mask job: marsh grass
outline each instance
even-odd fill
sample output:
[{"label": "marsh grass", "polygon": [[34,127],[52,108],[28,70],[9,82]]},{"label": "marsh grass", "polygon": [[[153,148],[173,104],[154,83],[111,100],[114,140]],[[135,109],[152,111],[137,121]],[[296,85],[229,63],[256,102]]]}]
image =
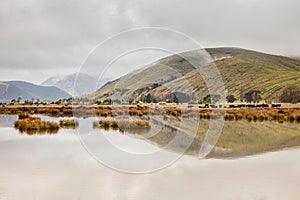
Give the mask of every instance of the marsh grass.
[{"label": "marsh grass", "polygon": [[206,120],[218,119],[223,116],[226,121],[241,120],[245,120],[253,122],[259,122],[270,121],[285,122],[300,123],[300,107],[270,108],[235,108],[219,109],[203,108],[191,109],[183,107],[165,107],[131,106],[61,106],[56,106],[10,106],[0,107],[0,114],[15,114],[26,117],[29,114],[40,114],[55,117],[63,116],[68,117],[76,116],[77,117],[87,117],[96,116],[108,118],[118,116],[126,116],[139,117],[151,115],[163,115],[186,118],[195,117]]},{"label": "marsh grass", "polygon": [[101,119],[101,120],[93,122],[93,127],[96,128],[110,129],[119,130],[122,132],[129,132],[148,129],[150,128],[150,122],[145,120],[133,120],[123,119],[119,120],[113,119]]},{"label": "marsh grass", "polygon": [[150,128],[150,122],[145,120],[119,120],[118,122],[117,120],[117,124],[120,129],[126,131],[126,130],[137,129],[141,129]]},{"label": "marsh grass", "polygon": [[23,119],[30,118],[30,115],[27,113],[20,113],[18,116],[19,119]]},{"label": "marsh grass", "polygon": [[35,134],[43,134],[48,133],[50,134],[57,133],[59,129],[59,125],[57,122],[43,121],[42,122],[41,118],[35,117],[26,117],[28,118],[24,118],[17,120],[14,124],[15,128],[19,130],[21,132],[25,132],[30,135]]},{"label": "marsh grass", "polygon": [[[250,122],[257,122],[272,121],[276,121],[282,123],[286,122],[290,122],[294,123],[295,122],[299,123],[300,121],[300,109],[292,108],[294,109],[281,109],[267,108],[247,109],[241,108],[239,109],[230,109],[226,110],[226,114],[224,115],[224,119],[227,121],[232,121],[233,117],[236,121],[242,120],[246,120]],[[202,119],[207,119],[210,117],[202,117]],[[208,111],[204,113],[206,116],[209,112]]]},{"label": "marsh grass", "polygon": [[211,120],[218,119],[223,116],[225,121],[234,121],[245,120],[253,122],[275,121],[280,122],[300,122],[300,108],[243,108],[219,109],[215,110],[208,108],[196,109],[192,109],[176,107],[151,108],[145,107],[135,107],[131,106],[126,108],[122,107],[114,109],[114,112],[104,110],[97,115],[104,117],[125,116],[127,115],[135,117],[140,117],[150,115],[158,115],[171,116],[179,118],[182,117],[184,118],[195,117],[206,120]]},{"label": "marsh grass", "polygon": [[60,120],[59,122],[59,126],[62,128],[72,129],[76,129],[79,125],[78,120],[74,119],[63,119],[65,120]]}]

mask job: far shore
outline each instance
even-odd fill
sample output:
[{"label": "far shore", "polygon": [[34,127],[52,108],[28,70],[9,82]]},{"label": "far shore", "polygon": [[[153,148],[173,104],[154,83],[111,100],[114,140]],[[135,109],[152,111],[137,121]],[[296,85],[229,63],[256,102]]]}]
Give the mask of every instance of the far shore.
[{"label": "far shore", "polygon": [[[31,115],[36,114],[45,115],[53,117],[104,117],[129,116],[141,117],[145,116],[154,115],[173,116],[178,118],[183,117],[191,117],[210,120],[211,119],[216,119],[222,117],[227,121],[235,121],[244,120],[256,122],[268,121],[289,122],[300,122],[300,104],[275,104],[280,106],[273,107],[272,105],[264,104],[227,104],[227,105],[214,108],[206,107],[200,104],[162,104],[155,104],[128,105],[6,105],[0,107],[0,114],[19,114],[26,113]],[[244,105],[244,107],[237,107],[240,105]]]}]

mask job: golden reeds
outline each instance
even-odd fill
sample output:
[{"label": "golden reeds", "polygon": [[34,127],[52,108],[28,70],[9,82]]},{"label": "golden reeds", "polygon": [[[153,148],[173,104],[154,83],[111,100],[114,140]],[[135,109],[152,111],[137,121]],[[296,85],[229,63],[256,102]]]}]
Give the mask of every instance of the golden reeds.
[{"label": "golden reeds", "polygon": [[145,120],[129,120],[121,119],[123,120],[108,119],[102,120],[104,119],[97,121],[93,122],[93,127],[96,128],[100,128],[107,129],[111,128],[112,129],[116,129],[122,131],[128,131],[132,130],[145,129],[150,128],[150,122]]},{"label": "golden reeds", "polygon": [[21,119],[20,119],[15,122],[14,124],[15,128],[21,131],[22,132],[27,132],[32,134],[35,133],[44,133],[48,132],[51,133],[56,132],[59,130],[59,126],[57,122],[43,121],[40,118],[36,117],[29,117]]},{"label": "golden reeds", "polygon": [[0,114],[18,114],[22,117],[28,115],[25,113],[32,114],[41,114],[55,117],[60,116],[70,117],[73,115],[79,117],[101,116],[102,117],[129,116],[135,116],[140,117],[150,115],[167,115],[177,117],[198,117],[205,120],[216,119],[223,115],[226,121],[239,120],[246,120],[255,122],[272,121],[279,121],[296,123],[300,123],[300,108],[239,108],[217,109],[206,108],[190,109],[182,107],[155,107],[151,108],[146,106],[113,106],[115,107],[107,106],[37,106],[6,106],[4,107],[0,107]]},{"label": "golden reeds", "polygon": [[78,120],[74,119],[63,119],[65,120],[60,120],[59,123],[60,127],[63,128],[70,128],[74,129],[78,127],[79,125]]}]

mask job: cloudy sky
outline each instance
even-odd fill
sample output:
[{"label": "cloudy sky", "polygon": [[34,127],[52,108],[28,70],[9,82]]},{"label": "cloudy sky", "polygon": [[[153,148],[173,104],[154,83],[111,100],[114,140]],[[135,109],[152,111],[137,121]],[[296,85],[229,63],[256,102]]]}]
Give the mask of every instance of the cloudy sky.
[{"label": "cloudy sky", "polygon": [[[300,56],[300,11],[300,0],[191,0],[187,1],[179,0],[90,0],[85,1],[73,0],[0,0],[0,80],[25,80],[38,83],[53,75],[62,75],[77,72],[93,48],[101,42],[114,35],[127,30],[143,27],[161,27],[181,32],[193,38],[203,47],[231,46],[252,49],[277,54],[292,56]],[[115,69],[116,74],[123,73],[134,65],[139,65],[161,57],[166,54],[151,50],[147,53],[148,57],[143,57],[143,53],[133,53],[124,58]],[[98,56],[99,60],[105,60],[116,46],[111,46],[112,49]],[[98,61],[97,67],[101,70],[105,67]],[[170,39],[180,47],[181,43]],[[162,42],[166,40],[163,36],[159,38]]]}]

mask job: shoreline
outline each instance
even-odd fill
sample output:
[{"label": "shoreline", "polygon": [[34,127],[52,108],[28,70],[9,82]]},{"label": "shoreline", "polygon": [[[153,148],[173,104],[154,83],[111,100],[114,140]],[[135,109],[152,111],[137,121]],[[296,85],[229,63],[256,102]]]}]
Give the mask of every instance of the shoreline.
[{"label": "shoreline", "polygon": [[239,108],[203,108],[199,106],[189,108],[189,107],[178,105],[177,106],[172,104],[164,106],[160,106],[157,104],[146,104],[142,106],[138,105],[90,105],[82,106],[48,105],[44,106],[44,105],[35,106],[29,105],[9,105],[0,107],[0,114],[17,114],[15,115],[26,113],[31,115],[38,114],[54,117],[105,117],[128,116],[135,116],[140,117],[152,115],[158,115],[188,118],[192,117],[206,120],[224,118],[225,121],[233,121],[246,120],[250,122],[252,121],[256,122],[269,121],[277,121],[281,123],[286,122],[295,122],[300,123],[300,105],[296,104],[295,105],[291,104],[280,107],[273,108],[271,107],[255,107],[247,108],[243,107]]}]

